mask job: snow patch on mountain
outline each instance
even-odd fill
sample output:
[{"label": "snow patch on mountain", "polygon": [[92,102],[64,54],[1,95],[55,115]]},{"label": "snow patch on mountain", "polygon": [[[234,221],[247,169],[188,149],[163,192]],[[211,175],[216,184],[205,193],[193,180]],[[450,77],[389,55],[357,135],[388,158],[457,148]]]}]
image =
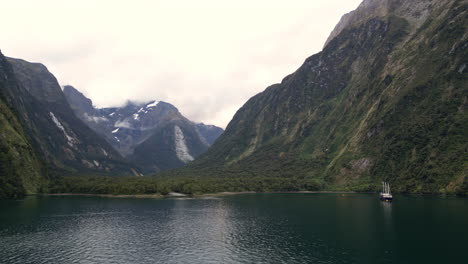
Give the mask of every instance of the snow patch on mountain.
[{"label": "snow patch on mountain", "polygon": [[179,126],[175,125],[174,128],[175,138],[175,142],[176,154],[179,159],[185,163],[187,163],[195,159],[190,155],[189,152],[188,148],[186,144],[185,138],[183,133]]},{"label": "snow patch on mountain", "polygon": [[159,101],[155,101],[146,105],[146,108],[156,107],[159,103]]}]

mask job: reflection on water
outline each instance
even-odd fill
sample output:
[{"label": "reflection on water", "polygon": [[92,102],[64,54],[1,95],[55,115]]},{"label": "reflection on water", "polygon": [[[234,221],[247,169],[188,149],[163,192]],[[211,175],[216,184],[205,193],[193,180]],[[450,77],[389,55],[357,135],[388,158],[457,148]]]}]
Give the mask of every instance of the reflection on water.
[{"label": "reflection on water", "polygon": [[[393,224],[392,209],[393,204],[389,202],[385,202],[381,201],[380,204],[382,208],[383,212],[383,223],[384,233],[383,231],[379,239],[386,241],[390,244],[396,242],[394,228]],[[395,252],[390,252],[391,248],[386,251],[386,252],[395,254]]]},{"label": "reflection on water", "polygon": [[394,203],[381,203],[375,195],[363,194],[248,194],[215,199],[117,199],[89,197],[32,197],[19,201],[0,201],[0,263],[422,263],[443,263],[449,255],[452,261],[463,260],[463,249],[468,237],[468,203],[466,199],[443,199],[435,197],[401,197]]},{"label": "reflection on water", "polygon": [[381,205],[383,209],[383,214],[385,221],[386,224],[390,224],[391,226],[392,220],[392,203],[386,202],[381,202]]}]

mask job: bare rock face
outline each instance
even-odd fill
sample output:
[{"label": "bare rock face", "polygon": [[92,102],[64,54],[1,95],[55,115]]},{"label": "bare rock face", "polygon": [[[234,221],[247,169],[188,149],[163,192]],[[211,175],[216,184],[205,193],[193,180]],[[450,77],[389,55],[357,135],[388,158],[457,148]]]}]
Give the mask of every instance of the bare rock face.
[{"label": "bare rock face", "polygon": [[344,29],[358,26],[368,20],[374,18],[387,19],[390,15],[404,18],[409,24],[409,34],[412,35],[424,24],[431,13],[445,9],[446,12],[454,1],[448,0],[442,0],[438,1],[426,0],[411,1],[403,0],[364,0],[357,9],[344,15],[334,29],[326,41],[325,46],[326,47],[330,41],[340,34]]},{"label": "bare rock face", "polygon": [[64,94],[76,115],[92,129],[103,137],[123,156],[142,167],[147,174],[182,166],[191,161],[206,150],[224,130],[214,126],[193,123],[182,115],[177,108],[168,103],[155,100],[143,103],[128,102],[122,107],[101,108],[97,109],[92,106],[92,101],[71,86],[64,86]]},{"label": "bare rock face", "polygon": [[8,58],[8,60],[12,65],[14,69],[15,74],[19,82],[21,87],[23,88],[36,99],[45,102],[60,102],[63,98],[60,88],[56,79],[48,70],[43,64],[37,63],[31,63],[21,59]]}]

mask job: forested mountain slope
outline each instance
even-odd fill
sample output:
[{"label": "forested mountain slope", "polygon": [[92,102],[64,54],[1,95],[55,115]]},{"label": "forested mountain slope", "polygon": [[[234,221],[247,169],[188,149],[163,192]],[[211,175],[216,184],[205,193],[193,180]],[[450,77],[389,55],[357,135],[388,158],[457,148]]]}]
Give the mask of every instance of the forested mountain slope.
[{"label": "forested mountain slope", "polygon": [[208,152],[186,169],[174,172],[178,175],[217,176],[255,176],[309,178],[331,187],[365,190],[376,190],[382,180],[389,181],[397,192],[438,192],[468,190],[468,113],[467,53],[468,43],[468,1],[452,0],[365,0],[355,11],[344,16],[331,35],[323,51],[308,58],[298,70],[249,100],[235,115],[225,131]]},{"label": "forested mountain slope", "polygon": [[15,79],[11,66],[7,62],[4,56],[0,52],[0,198],[10,197],[19,197],[27,193],[34,193],[38,191],[44,183],[43,165],[38,158],[29,141],[20,122],[19,121],[15,112],[7,102],[4,92],[8,88],[14,90],[18,89],[18,84]]}]

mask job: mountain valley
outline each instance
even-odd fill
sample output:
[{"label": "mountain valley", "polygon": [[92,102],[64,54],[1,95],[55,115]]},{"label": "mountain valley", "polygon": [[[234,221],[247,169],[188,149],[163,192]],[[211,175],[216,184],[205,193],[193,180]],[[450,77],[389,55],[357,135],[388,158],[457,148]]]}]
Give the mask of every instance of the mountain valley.
[{"label": "mountain valley", "polygon": [[[319,190],[376,192],[382,181],[390,182],[395,192],[408,193],[468,194],[468,51],[468,3],[464,0],[364,0],[356,10],[344,15],[328,38],[322,51],[307,58],[297,70],[248,100],[235,114],[225,131],[216,126],[193,122],[182,115],[174,105],[163,101],[129,102],[119,107],[97,108],[90,99],[70,85],[61,88],[57,80],[44,65],[0,56],[0,197],[17,197],[28,193],[57,192],[130,194],[135,193],[168,193],[172,191],[195,193],[226,191],[284,191]],[[144,175],[157,177],[134,177]]]}]

